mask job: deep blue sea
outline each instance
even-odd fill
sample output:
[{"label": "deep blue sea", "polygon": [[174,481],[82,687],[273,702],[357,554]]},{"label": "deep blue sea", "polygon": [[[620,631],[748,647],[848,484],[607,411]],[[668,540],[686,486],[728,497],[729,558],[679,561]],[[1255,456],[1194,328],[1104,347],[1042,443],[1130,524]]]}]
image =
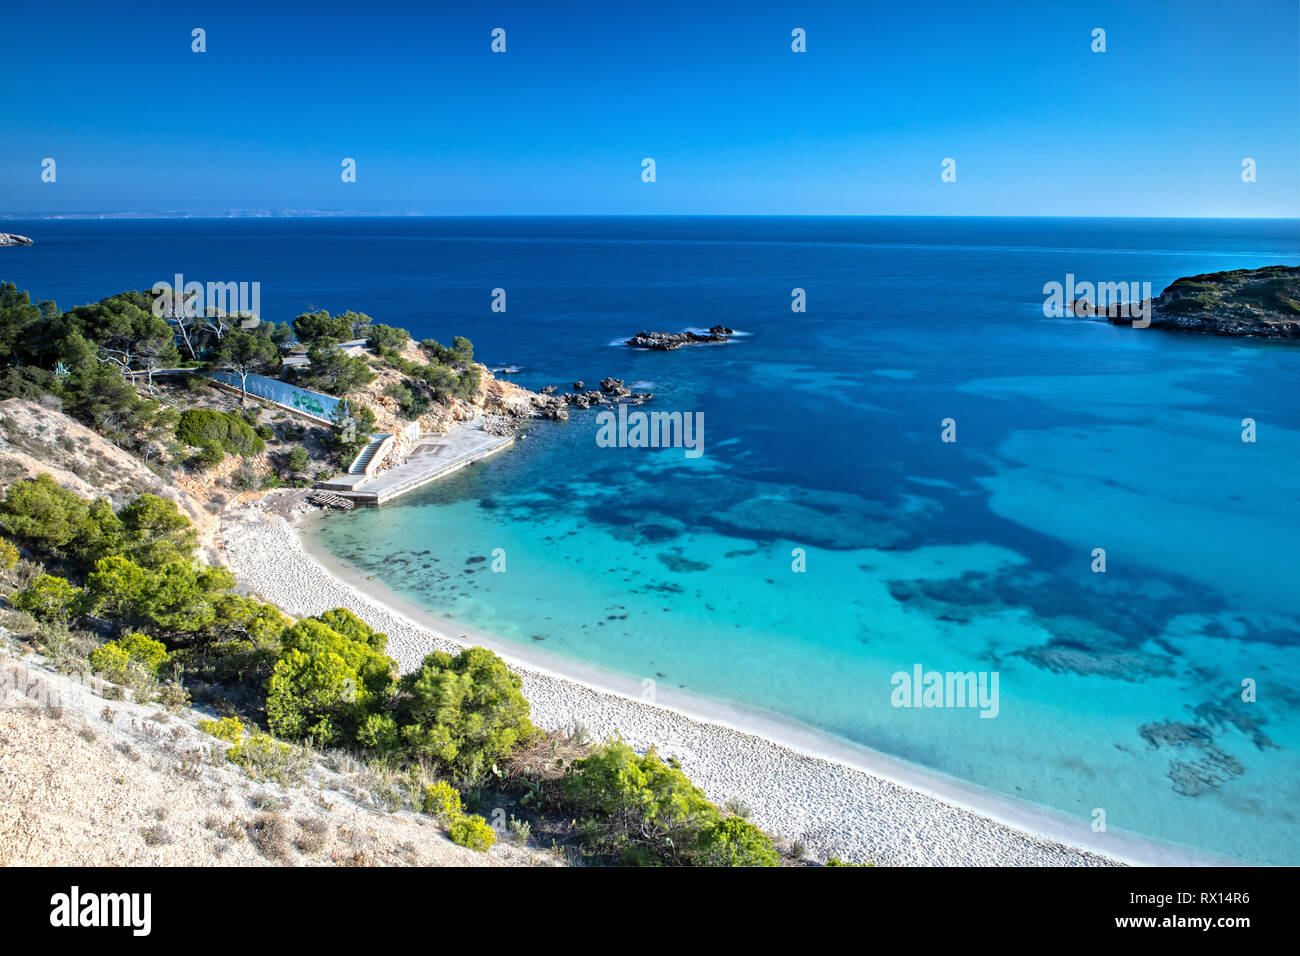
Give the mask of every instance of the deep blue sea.
[{"label": "deep blue sea", "polygon": [[[703,413],[704,451],[599,447],[594,411],[534,425],[516,448],[381,509],[329,519],[321,535],[329,550],[427,608],[545,654],[766,711],[987,788],[1124,830],[1255,862],[1300,864],[1300,352],[1285,344],[1184,336],[1043,315],[1045,282],[1150,282],[1154,294],[1181,275],[1300,262],[1297,221],[828,218],[499,218],[8,222],[3,229],[35,237],[36,247],[0,250],[0,277],[66,307],[163,280],[260,281],[263,318],[284,321],[311,307],[360,310],[421,337],[469,336],[482,362],[523,367],[516,380],[530,387],[615,376],[657,396],[645,410]],[[973,707],[894,707],[892,674],[923,671],[998,673],[999,703],[992,720]],[[641,329],[678,330],[723,324],[744,333],[727,343],[652,354],[616,344]],[[506,312],[492,312],[492,289],[506,290]],[[807,312],[791,311],[793,289],[805,290]],[[1244,418],[1256,421],[1256,441],[1242,441]],[[943,420],[953,419],[956,441],[941,441]]]}]

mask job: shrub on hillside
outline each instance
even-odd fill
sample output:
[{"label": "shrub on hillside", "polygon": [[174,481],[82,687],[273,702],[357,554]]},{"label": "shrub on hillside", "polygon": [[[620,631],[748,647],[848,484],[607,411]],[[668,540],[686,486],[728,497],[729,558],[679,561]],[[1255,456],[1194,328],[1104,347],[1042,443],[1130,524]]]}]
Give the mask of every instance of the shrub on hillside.
[{"label": "shrub on hillside", "polygon": [[716,821],[703,829],[700,836],[694,865],[736,867],[757,866],[770,867],[779,865],[780,859],[769,837],[757,827],[740,817],[730,817]]},{"label": "shrub on hillside", "polygon": [[354,741],[365,720],[392,688],[395,663],[370,643],[387,636],[377,635],[349,613],[332,617],[347,629],[359,625],[362,630],[353,629],[354,636],[343,634],[318,619],[304,619],[281,634],[282,649],[267,684],[267,710],[269,727],[278,736],[296,740],[312,738],[319,746]]},{"label": "shrub on hillside", "polygon": [[199,447],[199,451],[194,454],[190,460],[191,464],[204,471],[221,463],[224,459],[226,454],[220,442],[213,440],[208,440]]},{"label": "shrub on hillside", "polygon": [[82,590],[69,583],[66,579],[41,573],[25,588],[11,596],[10,603],[15,609],[27,612],[39,620],[61,624],[66,624],[77,608]]},{"label": "shrub on hillside", "polygon": [[432,816],[445,823],[452,821],[463,814],[461,793],[444,780],[425,786],[422,805],[423,812]]},{"label": "shrub on hillside", "polygon": [[223,717],[217,720],[201,720],[196,724],[199,730],[232,744],[238,744],[243,740],[244,726],[239,719],[232,717]]},{"label": "shrub on hillside", "polygon": [[357,729],[356,740],[361,746],[381,756],[397,753],[401,746],[400,732],[394,716],[388,713],[368,713],[362,719]]},{"label": "shrub on hillside", "polygon": [[[188,519],[172,500],[144,493],[118,511],[112,551],[121,553],[145,568],[157,569],[176,561],[185,561],[191,559],[198,546],[197,534]],[[105,516],[99,523],[102,528],[110,527]]]},{"label": "shrub on hillside", "polygon": [[303,472],[308,466],[309,458],[307,450],[301,446],[295,446],[287,452],[286,461],[287,467],[294,472]]},{"label": "shrub on hillside", "polygon": [[194,643],[210,636],[224,624],[221,613],[227,606],[226,595],[235,581],[227,569],[202,566],[190,560],[172,562],[156,570],[143,568],[118,554],[97,562],[94,571],[87,576],[86,585],[89,609],[95,613],[111,617],[132,628],[165,635],[170,643]]},{"label": "shrub on hillside", "polygon": [[410,339],[410,334],[405,329],[394,327],[379,323],[369,325],[369,335],[366,341],[367,348],[377,351],[394,349],[402,350]]},{"label": "shrub on hillside", "polygon": [[73,558],[86,566],[107,556],[122,554],[146,567],[155,568],[175,560],[188,559],[197,547],[197,537],[189,521],[171,500],[145,493],[115,513],[106,498],[88,502],[54,482],[50,476],[42,474],[33,480],[17,482],[10,486],[0,507],[0,527],[43,555],[58,559]]},{"label": "shrub on hillside", "polygon": [[89,659],[92,670],[120,683],[127,675],[132,665],[136,665],[151,677],[157,677],[168,658],[168,651],[164,644],[145,635],[133,632],[105,644],[91,653]]},{"label": "shrub on hillside", "polygon": [[300,751],[283,742],[275,740],[269,734],[254,732],[242,741],[227,749],[227,759],[243,768],[250,777],[256,780],[276,782],[286,786],[293,785],[301,781],[309,759]]},{"label": "shrub on hillside", "polygon": [[79,542],[84,542],[90,529],[89,503],[74,493],[59,486],[49,474],[41,474],[34,479],[15,482],[7,489],[4,501],[0,506],[0,527],[14,537],[40,551],[55,557],[63,557],[75,549]]},{"label": "shrub on hillside", "polygon": [[478,851],[485,852],[495,844],[495,834],[492,828],[483,817],[472,815],[462,815],[452,820],[449,829],[449,835],[453,842]]},{"label": "shrub on hillside", "polygon": [[578,819],[588,845],[628,863],[683,862],[682,855],[699,844],[700,834],[718,820],[718,811],[676,765],[662,761],[652,748],[644,756],[637,754],[617,736],[594,747],[588,757],[577,760],[567,768],[563,782],[564,795]]},{"label": "shrub on hillside", "polygon": [[427,397],[404,382],[394,382],[385,387],[384,394],[395,401],[403,417],[413,421],[428,412],[431,403]]},{"label": "shrub on hillside", "polygon": [[226,453],[248,456],[262,452],[265,446],[264,440],[244,418],[238,415],[210,409],[189,409],[182,413],[176,432],[178,439],[191,446],[204,447],[215,441]]},{"label": "shrub on hillside", "polygon": [[306,387],[320,390],[335,395],[342,396],[373,381],[375,376],[366,360],[360,356],[351,356],[331,345],[316,344],[308,350],[309,365],[295,368],[292,373],[296,382]]},{"label": "shrub on hillside", "polygon": [[9,367],[0,374],[0,399],[17,398],[33,401],[40,401],[49,393],[55,391],[57,381],[54,375],[47,370],[33,366]]},{"label": "shrub on hillside", "polygon": [[384,652],[387,646],[387,634],[375,631],[347,608],[338,607],[317,615],[316,620],[347,638],[363,642],[375,651]]},{"label": "shrub on hillside", "polygon": [[522,693],[522,679],[507,668],[503,660],[487,648],[471,647],[454,656],[441,651],[428,654],[419,669],[403,678],[402,687],[406,694],[399,709],[402,739],[415,756],[433,759],[454,772],[471,773],[507,756],[516,744],[527,740],[536,732],[529,718],[529,705]]}]

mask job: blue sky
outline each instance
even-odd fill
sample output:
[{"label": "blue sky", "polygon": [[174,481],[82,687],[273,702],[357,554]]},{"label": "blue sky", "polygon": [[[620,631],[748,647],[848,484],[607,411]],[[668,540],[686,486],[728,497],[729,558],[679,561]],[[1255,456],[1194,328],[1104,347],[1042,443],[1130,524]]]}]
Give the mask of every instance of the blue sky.
[{"label": "blue sky", "polygon": [[[1300,6],[1295,0],[1072,2],[623,3],[532,0],[526,3],[266,2],[160,3],[6,0],[0,18],[6,53],[0,87],[0,215],[171,210],[292,209],[443,214],[829,214],[1161,216],[1300,216]],[[490,52],[492,28],[506,29],[507,53]],[[207,30],[207,53],[191,52],[193,27]],[[789,49],[795,26],[807,30],[807,53]],[[642,158],[656,159],[657,182],[641,182]],[[357,161],[356,183],[339,179],[344,156]],[[55,158],[57,182],[41,182],[43,158]],[[942,183],[940,163],[955,158],[957,182]],[[1257,182],[1240,181],[1245,157],[1257,161]],[[1089,49],[1097,26],[1106,29],[1106,53]]]}]

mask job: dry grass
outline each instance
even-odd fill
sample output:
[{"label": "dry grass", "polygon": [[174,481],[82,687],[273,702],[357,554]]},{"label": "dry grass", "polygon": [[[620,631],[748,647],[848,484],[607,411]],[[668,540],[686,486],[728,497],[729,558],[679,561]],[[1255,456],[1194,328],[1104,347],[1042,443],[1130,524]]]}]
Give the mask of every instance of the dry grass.
[{"label": "dry grass", "polygon": [[324,849],[329,839],[330,825],[323,820],[312,817],[298,818],[299,832],[293,843],[303,854],[311,855],[319,852]]},{"label": "dry grass", "polygon": [[270,861],[281,864],[289,862],[292,857],[292,849],[290,837],[292,828],[288,820],[280,813],[261,813],[246,824],[247,833],[250,840],[260,853]]},{"label": "dry grass", "polygon": [[172,844],[173,839],[169,831],[160,825],[156,825],[142,829],[141,834],[144,839],[146,844],[150,846],[160,846]]}]

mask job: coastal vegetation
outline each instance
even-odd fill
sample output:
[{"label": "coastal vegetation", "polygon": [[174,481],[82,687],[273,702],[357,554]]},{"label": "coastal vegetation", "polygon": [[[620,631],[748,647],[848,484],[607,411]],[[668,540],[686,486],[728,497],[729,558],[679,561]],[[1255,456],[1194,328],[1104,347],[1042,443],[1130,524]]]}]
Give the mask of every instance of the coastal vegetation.
[{"label": "coastal vegetation", "polygon": [[176,436],[189,445],[199,447],[215,444],[226,454],[247,456],[263,452],[265,445],[264,438],[256,432],[250,424],[238,415],[209,409],[188,409],[180,415]]},{"label": "coastal vegetation", "polygon": [[[0,399],[18,398],[58,409],[140,459],[165,478],[179,465],[208,483],[223,483],[239,492],[288,484],[301,485],[347,467],[369,443],[383,413],[387,429],[396,430],[396,421],[415,422],[458,400],[472,400],[483,384],[470,340],[457,336],[449,348],[429,338],[416,347],[407,330],[379,323],[362,312],[307,311],[288,323],[262,322],[252,315],[198,314],[167,298],[159,315],[152,293],[129,291],[63,312],[51,301],[34,302],[10,282],[0,284]],[[252,375],[267,375],[345,399],[334,413],[334,428],[295,425],[279,410],[271,424],[259,423],[260,404],[249,401],[248,382]],[[236,405],[206,374],[223,371],[235,376]],[[236,466],[224,465],[230,455],[241,459]]]},{"label": "coastal vegetation", "polygon": [[0,505],[0,580],[11,614],[26,614],[29,626],[6,625],[70,671],[94,672],[136,697],[175,708],[194,702],[218,713],[201,728],[226,744],[226,759],[255,778],[289,784],[301,778],[305,752],[337,750],[411,782],[411,804],[445,827],[452,842],[484,852],[506,833],[519,842],[547,838],[566,847],[576,861],[632,864],[767,866],[782,862],[769,837],[742,817],[713,805],[672,760],[634,750],[618,738],[592,744],[579,727],[567,735],[549,734],[532,725],[520,678],[492,651],[476,647],[427,655],[418,669],[403,676],[386,652],[387,638],[343,607],[295,621],[270,604],[236,593],[231,573],[195,560],[196,532],[170,500],[147,494],[115,509],[103,499],[88,501],[43,476],[10,484]]}]

